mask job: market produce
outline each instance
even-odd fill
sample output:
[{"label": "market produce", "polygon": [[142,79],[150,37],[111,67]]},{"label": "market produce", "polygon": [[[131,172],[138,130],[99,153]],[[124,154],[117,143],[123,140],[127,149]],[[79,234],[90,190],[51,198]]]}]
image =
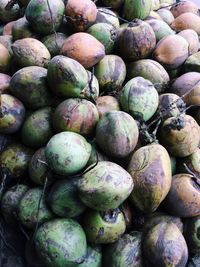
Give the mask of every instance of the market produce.
[{"label": "market produce", "polygon": [[0,267],[189,267],[200,266],[200,179],[200,25],[199,0],[181,0],[176,2],[171,0],[0,0],[0,216]]}]

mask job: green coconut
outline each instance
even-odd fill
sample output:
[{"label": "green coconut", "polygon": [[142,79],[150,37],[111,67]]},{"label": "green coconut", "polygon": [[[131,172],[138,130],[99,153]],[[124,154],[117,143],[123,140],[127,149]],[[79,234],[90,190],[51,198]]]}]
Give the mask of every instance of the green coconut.
[{"label": "green coconut", "polygon": [[63,19],[64,12],[65,6],[63,1],[61,0],[48,0],[48,2],[44,0],[31,0],[28,4],[26,8],[25,14],[26,18],[34,31],[40,34],[47,35],[54,32],[55,31],[57,31],[61,24]]},{"label": "green coconut", "polygon": [[82,267],[101,267],[102,265],[102,254],[100,245],[93,244],[89,244],[87,248],[87,254],[83,262],[77,266]]},{"label": "green coconut", "polygon": [[11,8],[6,8],[6,6],[11,2],[8,0],[0,0],[0,20],[5,23],[10,22],[18,18],[20,14],[20,8],[18,4],[18,3],[15,2],[14,5],[11,5]]},{"label": "green coconut", "polygon": [[45,145],[49,140],[53,134],[52,126],[51,125],[51,120],[52,110],[50,107],[46,107],[38,110],[34,112],[28,117],[25,120],[21,129],[21,137],[22,143],[30,147],[37,148],[39,148]]},{"label": "green coconut", "polygon": [[0,72],[4,72],[2,73],[8,72],[8,71],[10,67],[11,60],[11,56],[8,49],[2,44],[0,42]]},{"label": "green coconut", "polygon": [[79,181],[78,186],[78,190],[80,198],[84,204],[93,209],[101,211],[105,211],[116,208],[123,203],[125,199],[129,196],[132,191],[133,187],[133,182],[131,176],[120,166],[112,162],[106,161],[101,161],[92,169],[87,171]]},{"label": "green coconut", "polygon": [[147,1],[139,0],[126,0],[124,1],[123,12],[123,17],[128,20],[132,20],[137,18],[140,19],[144,19],[148,17],[150,13],[152,6],[152,0],[145,0]]},{"label": "green coconut", "polygon": [[117,40],[117,31],[115,27],[111,24],[105,23],[95,23],[95,24],[91,26],[87,29],[87,33],[91,34],[93,36],[104,45],[106,54],[111,54],[114,49],[116,38]]},{"label": "green coconut", "polygon": [[187,59],[184,64],[184,71],[187,72],[200,72],[200,52],[196,52],[198,53],[195,53],[187,58]]},{"label": "green coconut", "polygon": [[45,149],[45,154],[47,162],[50,168],[56,173],[60,175],[72,175],[77,173],[83,170],[87,163],[89,159],[91,151],[91,146],[84,137],[76,133],[67,131],[56,134],[49,141]]},{"label": "green coconut", "polygon": [[86,207],[81,201],[78,196],[77,184],[77,180],[75,179],[69,179],[65,180],[57,181],[53,186],[48,196],[48,202],[51,209],[55,214],[61,217],[67,217],[72,218],[77,216],[81,214],[85,211]]},{"label": "green coconut", "polygon": [[126,83],[121,92],[120,99],[120,103],[122,107],[122,111],[123,110],[127,112],[135,119],[142,121],[146,121],[150,119],[155,113],[157,109],[159,101],[159,99],[158,92],[150,81],[145,79],[141,77],[137,77],[130,80],[130,81]]},{"label": "green coconut", "polygon": [[131,116],[125,112],[121,111],[111,111],[104,114],[100,119],[97,125],[96,132],[96,141],[99,146],[106,155],[115,157],[116,158],[123,158],[129,155],[135,148],[138,141],[138,137],[139,133],[137,124],[135,120]]},{"label": "green coconut", "polygon": [[80,63],[73,59],[62,56],[58,55],[60,56],[55,56],[50,62],[48,68],[47,78],[49,86],[53,93],[60,96],[67,97],[77,97],[84,98],[84,90],[88,82],[88,75],[86,71],[82,65]]},{"label": "green coconut", "polygon": [[192,218],[187,219],[185,223],[184,236],[186,239],[186,240],[190,253],[194,253],[194,254],[199,252],[200,246],[200,238],[199,234],[200,228],[200,214],[199,216]]},{"label": "green coconut", "polygon": [[98,11],[95,23],[107,23],[113,25],[117,30],[120,26],[120,23],[116,13],[113,11],[109,9],[105,8],[101,8],[103,7],[99,8],[98,7]]},{"label": "green coconut", "polygon": [[119,91],[121,88],[126,76],[126,67],[124,62],[119,56],[113,55],[106,55],[99,63],[95,65],[94,71],[95,75],[99,82],[100,90],[101,91]]},{"label": "green coconut", "polygon": [[61,47],[63,46],[64,42],[67,37],[67,35],[63,33],[59,32],[55,33],[46,36],[41,39],[41,42],[46,46],[49,51],[51,55],[51,57],[53,57],[57,55],[59,55]]},{"label": "green coconut", "polygon": [[31,37],[37,37],[35,33],[31,30],[30,25],[26,18],[24,17],[21,18],[16,21],[15,22],[12,28],[12,33],[13,39],[14,41],[20,39]]},{"label": "green coconut", "polygon": [[36,251],[42,261],[46,267],[61,267],[65,266],[68,267],[72,267],[79,266],[80,263],[82,263],[86,256],[87,250],[87,246],[85,234],[81,226],[75,221],[71,219],[55,219],[47,222],[42,225],[38,230],[35,237],[35,243]]},{"label": "green coconut", "polygon": [[86,212],[84,217],[83,228],[86,234],[87,240],[90,242],[97,244],[106,244],[116,242],[125,231],[126,227],[126,225],[123,213],[118,209],[116,210],[112,210],[105,212],[102,213],[94,210],[89,210],[89,208]]},{"label": "green coconut", "polygon": [[36,109],[44,107],[50,105],[52,101],[52,99],[51,95],[48,90],[47,85],[47,70],[44,68],[36,66],[30,66],[21,69],[16,72],[12,77],[10,83],[10,92],[24,103],[27,108],[32,109]]},{"label": "green coconut", "polygon": [[25,117],[25,110],[24,106],[21,101],[11,95],[7,94],[1,94],[0,97],[0,104],[1,102],[0,111],[0,133],[7,133],[5,134],[13,133],[17,132],[20,128],[21,127]]}]

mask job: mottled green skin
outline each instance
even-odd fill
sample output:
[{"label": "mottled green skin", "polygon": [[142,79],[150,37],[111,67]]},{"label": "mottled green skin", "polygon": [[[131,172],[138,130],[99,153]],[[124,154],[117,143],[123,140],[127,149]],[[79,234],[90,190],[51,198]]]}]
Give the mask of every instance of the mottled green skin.
[{"label": "mottled green skin", "polygon": [[60,56],[55,56],[50,62],[48,68],[47,78],[49,86],[53,93],[60,96],[67,97],[78,97],[83,98],[82,94],[88,82],[88,75],[86,71],[82,65],[78,62],[77,61],[67,57],[59,55]]},{"label": "mottled green skin", "polygon": [[117,36],[117,30],[113,25],[106,23],[97,23],[91,26],[87,29],[87,33],[88,33],[93,36],[104,45],[106,54],[111,54],[114,48],[115,43]]},{"label": "mottled green skin", "polygon": [[0,133],[3,133],[8,134],[17,132],[20,128],[24,120],[25,116],[25,109],[23,103],[19,100],[11,95],[6,94],[2,94],[1,96],[0,94],[0,104],[1,102],[0,111]]},{"label": "mottled green skin", "polygon": [[159,100],[158,92],[150,81],[145,79],[141,77],[135,77],[125,84],[125,85],[122,90],[120,97],[120,103],[122,107],[122,111],[123,110],[128,113],[135,119],[143,121],[147,121],[154,115],[156,111],[158,106]]},{"label": "mottled green skin", "polygon": [[167,72],[163,67],[162,65],[155,61],[150,59],[143,59],[131,63],[127,65],[127,79],[129,80],[131,79],[139,76],[152,82],[154,86],[158,92],[159,93],[166,91],[166,89],[170,80],[169,76]]},{"label": "mottled green skin", "polygon": [[82,203],[78,197],[77,184],[75,183],[77,183],[76,179],[68,179],[66,180],[62,180],[55,183],[51,189],[51,190],[48,196],[48,202],[50,207],[55,214],[61,217],[68,217],[72,218],[77,216],[84,212],[85,208],[86,208],[84,204]]},{"label": "mottled green skin", "polygon": [[13,54],[14,58],[18,64],[22,67],[34,66],[47,67],[49,62],[51,58],[51,56],[48,50],[44,44],[38,40],[30,37],[29,37],[18,40],[16,40],[12,45]]},{"label": "mottled green skin", "polygon": [[103,260],[104,266],[115,267],[143,267],[142,251],[141,246],[142,237],[142,233],[134,231],[129,234],[126,234],[121,237],[118,241],[113,244],[108,245],[104,251],[103,258]]},{"label": "mottled green skin", "polygon": [[146,58],[150,56],[150,55],[153,51],[156,45],[156,37],[154,32],[152,28],[147,22],[137,19],[127,25],[129,26],[121,28],[120,33],[117,40],[117,51],[119,55],[127,61],[130,62],[137,60]]},{"label": "mottled green skin", "polygon": [[22,101],[28,108],[29,109],[36,109],[41,108],[47,106],[52,102],[52,98],[48,90],[46,82],[47,82],[47,70],[44,68],[36,66],[29,66],[31,67],[26,67],[21,69],[14,74],[11,79],[10,84],[10,89],[11,93]]},{"label": "mottled green skin", "polygon": [[54,220],[44,223],[37,231],[35,240],[36,250],[38,254],[44,263],[46,267],[75,267],[79,266],[79,263],[83,262],[87,252],[87,247],[85,234],[81,226],[75,221],[71,219],[54,219]]},{"label": "mottled green skin", "polygon": [[5,149],[0,155],[0,169],[8,176],[6,177],[17,178],[21,177],[26,173],[28,166],[28,164],[32,156],[33,152],[33,151],[26,147],[21,145],[22,144],[12,144],[5,148]]},{"label": "mottled green skin", "polygon": [[63,46],[64,42],[67,37],[67,35],[63,33],[57,32],[56,34],[54,33],[46,36],[41,39],[42,43],[46,46],[49,51],[51,55],[51,57],[53,57],[57,55],[59,55],[61,47]]},{"label": "mottled green skin", "polygon": [[198,52],[188,57],[184,64],[184,71],[187,72],[200,72],[200,52]]},{"label": "mottled green skin", "polygon": [[30,188],[26,185],[22,184],[18,184],[8,189],[4,194],[1,200],[1,211],[7,223],[11,224],[15,224],[16,222],[17,216],[17,209],[20,201],[25,194],[29,189]]},{"label": "mottled green skin", "polygon": [[[47,35],[53,32],[54,30],[57,31],[61,24],[63,19],[64,12],[65,6],[63,1],[61,0],[48,0],[48,2],[44,0],[31,0],[27,6],[25,13],[26,18],[29,22],[34,31],[40,34]],[[49,10],[49,8],[51,10],[51,14]]]},{"label": "mottled green skin", "polygon": [[93,168],[85,174],[83,176],[79,181],[78,186],[79,196],[83,203],[89,207],[93,209],[101,211],[105,211],[116,208],[123,203],[125,199],[129,196],[133,189],[133,182],[131,176],[120,166],[112,162],[107,161],[103,161],[98,163],[96,167]]},{"label": "mottled green skin", "polygon": [[9,2],[9,0],[0,0],[0,20],[5,23],[10,22],[18,18],[19,16],[20,11],[20,7],[19,7],[18,3],[14,3],[16,4],[10,9],[8,10],[5,9],[6,6]]},{"label": "mottled green skin", "polygon": [[91,136],[91,135],[94,131],[97,123],[99,119],[99,116],[98,111],[96,107],[93,103],[89,101],[84,99],[75,98],[71,98],[66,100],[59,105],[57,107],[53,114],[52,119],[53,126],[56,131],[59,132],[66,131],[70,131],[78,133],[84,136]]},{"label": "mottled green skin", "polygon": [[179,217],[171,216],[168,215],[164,213],[158,212],[153,212],[155,213],[148,214],[145,220],[145,223],[143,227],[143,232],[146,233],[152,229],[152,228],[158,224],[165,222],[166,223],[173,223],[178,227],[182,234],[183,230],[183,223]]},{"label": "mottled green skin", "polygon": [[48,168],[47,164],[46,166],[45,148],[40,148],[34,153],[29,163],[28,169],[30,178],[35,184],[39,185],[43,185],[47,174]]},{"label": "mottled green skin", "polygon": [[156,41],[158,42],[163,38],[166,36],[170,35],[171,34],[175,34],[175,33],[170,27],[167,23],[161,20],[154,19],[151,19],[147,20],[147,21],[154,31],[156,37]]},{"label": "mottled green skin", "polygon": [[35,148],[39,148],[45,145],[49,140],[53,134],[52,126],[51,125],[51,120],[52,110],[50,107],[46,107],[38,110],[34,112],[28,117],[26,119],[21,129],[21,137],[22,143],[30,147]]},{"label": "mottled green skin", "polygon": [[147,234],[144,238],[143,245],[143,254],[146,261],[146,266],[148,267],[152,266],[161,267],[167,266],[174,267],[185,267],[188,259],[188,251],[186,243],[184,238],[182,234],[175,224],[171,223],[162,222],[153,227]]},{"label": "mottled green skin", "polygon": [[98,80],[99,81],[100,91],[117,91],[121,89],[126,76],[126,67],[124,62],[119,56],[113,55],[106,55],[99,63],[95,65],[94,73]]},{"label": "mottled green skin", "polygon": [[148,17],[150,13],[152,5],[152,0],[126,0],[124,1],[123,12],[123,17],[128,20],[139,19],[144,19]]},{"label": "mottled green skin", "polygon": [[87,210],[85,214],[83,225],[84,230],[86,234],[87,240],[90,242],[98,244],[107,244],[111,243],[116,242],[125,231],[126,227],[125,219],[124,218],[123,213],[118,210],[114,211],[110,211],[106,213],[102,214],[100,212],[93,210]]},{"label": "mottled green skin", "polygon": [[[34,188],[27,191],[20,201],[19,205],[18,206],[18,217],[21,223],[26,227],[30,229],[34,229],[38,222],[39,225],[53,218],[53,214],[51,212],[48,208],[45,202],[45,199],[43,198],[41,199],[42,194],[42,188]],[[38,214],[39,201],[40,203],[39,213]],[[40,198],[41,200],[41,202],[40,202]]]},{"label": "mottled green skin", "polygon": [[165,22],[169,25],[174,21],[174,17],[171,11],[167,8],[163,8],[157,11],[157,12],[159,15],[163,20]]},{"label": "mottled green skin", "polygon": [[23,18],[18,19],[14,24],[12,28],[12,34],[14,42],[16,40],[25,38],[30,37],[37,37],[35,33],[31,30],[29,22],[27,21],[25,17],[21,17]]},{"label": "mottled green skin", "polygon": [[62,132],[53,136],[48,143],[45,149],[45,154],[47,162],[52,170],[56,173],[62,175],[70,175],[75,174],[81,171],[85,167],[90,156],[91,150],[91,146],[84,137],[76,133],[65,131],[67,132]]},{"label": "mottled green skin", "polygon": [[133,179],[134,184],[134,188],[130,197],[130,199],[139,210],[150,213],[156,210],[167,195],[170,189],[171,183],[171,165],[170,158],[165,148],[158,144],[154,144],[140,147],[133,155],[129,163],[127,170],[131,175]]},{"label": "mottled green skin", "polygon": [[122,111],[111,111],[104,114],[100,119],[97,125],[96,130],[96,141],[99,146],[106,155],[111,156],[118,158],[123,158],[129,155],[134,149],[138,141],[139,132],[137,124],[135,120],[128,114]]},{"label": "mottled green skin", "polygon": [[198,216],[196,217],[187,219],[185,223],[184,234],[188,247],[190,253],[198,253],[200,249],[200,216]]},{"label": "mottled green skin", "polygon": [[102,254],[100,245],[90,244],[89,244],[87,248],[87,254],[83,263],[79,264],[78,267],[102,267]]},{"label": "mottled green skin", "polygon": [[[193,173],[198,177],[200,176],[200,150],[198,147],[192,154],[188,156],[183,158],[179,158],[178,161],[178,166],[177,166],[179,173],[188,173],[188,169],[185,168],[184,164],[186,164],[186,165],[189,169]],[[189,174],[191,174],[190,172]]]},{"label": "mottled green skin", "polygon": [[112,25],[117,29],[120,27],[119,19],[117,18],[116,13],[109,9],[105,8],[98,8],[98,11],[95,23],[97,24],[98,23],[108,23]]}]

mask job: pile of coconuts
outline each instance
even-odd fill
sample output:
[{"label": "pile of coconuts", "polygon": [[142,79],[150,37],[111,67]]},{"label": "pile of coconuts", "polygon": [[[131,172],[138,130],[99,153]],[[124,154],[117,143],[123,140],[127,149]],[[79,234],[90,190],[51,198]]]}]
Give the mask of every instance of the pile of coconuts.
[{"label": "pile of coconuts", "polygon": [[[183,267],[200,266],[200,66],[200,15],[198,6],[190,1],[152,0],[13,0],[0,0],[0,184],[0,208],[1,216],[8,227],[17,227],[25,238],[24,255],[27,267]],[[2,240],[9,246],[9,242],[1,235]]]}]

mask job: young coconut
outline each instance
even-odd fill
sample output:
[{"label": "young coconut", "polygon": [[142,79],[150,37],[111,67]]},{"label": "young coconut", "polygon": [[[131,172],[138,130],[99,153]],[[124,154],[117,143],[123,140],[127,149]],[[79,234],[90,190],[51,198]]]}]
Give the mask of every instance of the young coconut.
[{"label": "young coconut", "polygon": [[53,134],[53,130],[51,124],[52,107],[45,107],[34,112],[29,116],[27,117],[22,126],[21,131],[21,137],[22,143],[30,147],[35,148],[39,148],[46,145],[49,140]]},{"label": "young coconut", "polygon": [[16,179],[22,177],[26,172],[27,171],[29,162],[32,156],[33,152],[32,150],[20,144],[16,143],[12,144],[11,144],[4,149],[0,155],[0,169],[6,177]]},{"label": "young coconut", "polygon": [[100,90],[102,92],[113,92],[120,91],[121,89],[126,76],[126,67],[124,62],[119,56],[113,55],[106,55],[99,63],[95,65],[94,70],[95,75],[99,82]]},{"label": "young coconut", "polygon": [[197,5],[191,1],[187,0],[188,1],[182,1],[178,2],[171,7],[170,10],[175,18],[181,15],[181,14],[188,13],[188,12],[193,13],[197,15],[199,14],[199,9]]},{"label": "young coconut", "polygon": [[126,234],[121,237],[113,244],[109,244],[104,251],[103,258],[103,260],[104,266],[115,267],[115,266],[132,267],[132,266],[137,267],[143,267],[142,249],[141,245],[142,241],[142,233],[140,232],[134,231],[127,234]]},{"label": "young coconut", "polygon": [[158,106],[159,100],[158,92],[150,81],[145,79],[141,77],[135,77],[126,83],[121,92],[120,97],[120,103],[122,107],[122,109],[128,113],[135,119],[141,121],[146,121],[148,120],[154,115],[156,111]]},{"label": "young coconut", "polygon": [[113,25],[117,30],[120,26],[120,24],[117,14],[113,11],[107,8],[98,8],[98,11],[95,23],[97,24],[98,23],[107,23]]},{"label": "young coconut", "polygon": [[62,97],[75,97],[84,98],[84,94],[83,92],[88,82],[88,75],[86,71],[82,65],[77,61],[73,59],[65,57],[65,56],[58,55],[53,58],[50,62],[48,66],[47,79],[49,87],[52,91],[55,94]]},{"label": "young coconut", "polygon": [[101,267],[102,265],[102,250],[100,245],[93,244],[89,244],[87,248],[87,254],[83,262],[78,265],[80,267]]},{"label": "young coconut", "polygon": [[14,2],[14,5],[10,7],[12,8],[7,9],[6,7],[9,3],[9,0],[0,0],[0,20],[5,23],[8,22],[12,21],[18,18],[20,14],[20,8],[18,4],[19,3]]},{"label": "young coconut", "polygon": [[38,109],[50,105],[52,101],[52,97],[48,90],[47,85],[47,70],[44,68],[36,66],[31,66],[23,68],[22,68],[15,73],[12,77],[10,83],[10,92],[15,96],[21,100],[28,109]]},{"label": "young coconut", "polygon": [[24,106],[21,101],[11,95],[5,94],[0,94],[0,133],[11,134],[9,133],[14,133],[18,131],[22,125],[25,117],[25,110]]},{"label": "young coconut", "polygon": [[152,6],[152,0],[146,0],[145,2],[142,0],[126,0],[124,1],[123,10],[123,17],[127,19],[128,20],[132,20],[137,18],[140,19],[144,19],[148,17],[150,13]]},{"label": "young coconut", "polygon": [[10,67],[11,60],[11,56],[8,50],[4,45],[0,43],[0,72],[4,72],[3,73],[8,71]]},{"label": "young coconut", "polygon": [[51,209],[54,213],[55,214],[61,217],[67,217],[71,218],[76,217],[83,213],[85,211],[86,207],[81,201],[78,197],[77,183],[77,179],[69,179],[65,180],[57,181],[52,187],[48,196],[48,202]]},{"label": "young coconut", "polygon": [[81,0],[83,1],[75,0],[68,0],[66,6],[65,10],[65,14],[67,17],[68,18],[69,16],[69,21],[77,32],[84,31],[92,24],[95,22],[98,10],[94,2],[90,0]]},{"label": "young coconut", "polygon": [[[48,0],[48,2],[45,0],[31,0],[28,4],[25,11],[25,16],[31,27],[35,32],[40,34],[47,35],[52,33],[55,31],[57,31],[61,24],[63,19],[64,12],[65,6],[63,1],[61,0]],[[40,8],[37,7],[39,6]]]},{"label": "young coconut", "polygon": [[46,267],[54,267],[73,266],[77,266],[84,261],[87,251],[87,246],[86,237],[84,232],[81,226],[75,221],[71,219],[55,219],[49,221],[45,223],[40,227],[36,233],[35,239],[35,243],[36,251],[42,261]]},{"label": "young coconut", "polygon": [[139,76],[152,82],[154,86],[158,92],[159,93],[165,92],[168,86],[168,84],[170,80],[169,76],[167,72],[162,65],[155,61],[150,59],[141,59],[143,60],[138,60],[127,65],[127,80],[131,80],[131,79]]},{"label": "young coconut", "polygon": [[141,59],[146,58],[151,54],[156,45],[156,37],[154,32],[152,28],[148,23],[138,19],[134,20],[128,24],[128,27],[125,27],[121,29],[116,44],[119,55],[127,61],[133,61]]},{"label": "young coconut", "polygon": [[48,208],[45,202],[45,199],[43,195],[43,191],[42,189],[38,187],[39,188],[34,188],[27,191],[23,197],[21,199],[18,206],[18,217],[21,223],[26,227],[30,229],[34,229],[37,225],[39,225],[53,218],[53,214],[52,213]]},{"label": "young coconut", "polygon": [[88,209],[86,212],[84,217],[83,228],[86,234],[87,240],[90,242],[97,244],[106,244],[116,242],[125,231],[126,227],[125,219],[122,212],[118,209],[105,212],[100,212],[93,210]]},{"label": "young coconut", "polygon": [[182,173],[183,174],[178,174],[172,177],[172,185],[168,194],[166,198],[163,203],[169,214],[180,217],[192,217],[200,215],[200,187],[199,180],[198,178],[191,175],[190,174]]},{"label": "young coconut", "polygon": [[133,178],[134,186],[133,190],[130,196],[130,199],[136,207],[140,210],[144,212],[153,212],[156,210],[167,195],[170,189],[171,183],[171,165],[170,158],[165,148],[158,144],[151,144],[140,148],[134,153],[127,169]]},{"label": "young coconut", "polygon": [[13,41],[20,39],[31,37],[33,38],[38,36],[31,30],[30,25],[26,18],[24,16],[16,21],[15,22],[12,27],[12,33]]},{"label": "young coconut", "polygon": [[71,175],[76,174],[84,169],[90,156],[91,150],[91,146],[84,137],[76,133],[72,132],[65,131],[57,134],[52,137],[49,141],[45,149],[45,154],[47,162],[49,166],[56,174],[61,175]]},{"label": "young coconut", "polygon": [[78,186],[79,197],[84,204],[93,209],[100,211],[105,211],[116,208],[122,204],[127,197],[131,194],[134,185],[131,177],[126,170],[125,170],[120,166],[112,162],[105,161],[101,161],[93,168],[85,173],[81,179],[79,179]]},{"label": "young coconut", "polygon": [[111,111],[104,114],[100,119],[97,125],[96,130],[96,141],[99,146],[106,155],[111,156],[118,158],[123,158],[129,155],[134,149],[138,141],[139,132],[138,127],[136,122],[128,113],[121,111]]},{"label": "young coconut", "polygon": [[26,38],[15,41],[12,45],[13,54],[14,58],[19,65],[23,67],[34,66],[47,67],[48,64],[50,60],[51,56],[48,50],[44,44],[38,40],[33,38],[28,37],[30,38]]},{"label": "young coconut", "polygon": [[179,32],[183,30],[190,29],[194,30],[199,36],[200,34],[200,19],[199,15],[197,15],[193,13],[188,12],[180,15],[176,18],[175,19],[171,24],[171,28],[177,32]]},{"label": "young coconut", "polygon": [[161,267],[165,266],[184,267],[186,266],[188,259],[188,250],[186,242],[182,234],[178,228],[174,223],[169,223],[163,222],[158,224],[152,228],[148,232],[144,238],[143,245],[143,254],[145,258],[146,266],[152,266]]},{"label": "young coconut", "polygon": [[60,32],[55,33],[46,36],[41,39],[41,42],[46,46],[50,53],[52,58],[57,55],[59,55],[60,51],[60,50],[62,47],[66,38],[69,37],[65,34]]},{"label": "young coconut", "polygon": [[172,70],[176,69],[182,65],[188,57],[189,45],[187,41],[181,36],[177,35],[169,35],[160,40],[156,46],[155,51],[154,49],[153,56],[156,61],[157,61],[167,69]]},{"label": "young coconut", "polygon": [[78,133],[84,136],[91,136],[91,135],[94,131],[97,123],[99,119],[99,116],[98,111],[96,107],[93,103],[89,101],[84,99],[74,98],[70,98],[58,105],[54,112],[52,117],[52,121],[54,129],[58,132],[66,131],[70,131]]},{"label": "young coconut", "polygon": [[163,122],[163,123],[160,130],[160,141],[171,154],[177,157],[185,157],[191,155],[196,150],[199,145],[200,139],[200,130],[199,126],[195,120],[194,118],[189,115],[187,115],[181,114],[180,116],[174,117],[169,118]]},{"label": "young coconut", "polygon": [[184,67],[184,71],[187,72],[200,72],[200,51],[198,52],[197,52],[188,57],[186,61],[185,62]]},{"label": "young coconut", "polygon": [[190,55],[195,54],[197,51],[198,53],[199,45],[199,39],[198,35],[194,30],[190,29],[185,29],[187,30],[184,30],[178,33],[178,35],[182,36],[188,43],[189,45],[189,49]]},{"label": "young coconut", "polygon": [[99,116],[101,117],[107,112],[112,111],[116,110],[114,111],[120,111],[120,107],[119,102],[116,97],[108,95],[103,96],[99,97],[98,97],[96,101],[96,106],[99,113]]},{"label": "young coconut", "polygon": [[60,53],[63,55],[78,61],[81,64],[86,68],[90,68],[92,67],[100,61],[105,55],[105,49],[104,45],[91,35],[87,33],[80,32],[78,33],[72,34],[71,36],[66,39],[61,49]]}]

